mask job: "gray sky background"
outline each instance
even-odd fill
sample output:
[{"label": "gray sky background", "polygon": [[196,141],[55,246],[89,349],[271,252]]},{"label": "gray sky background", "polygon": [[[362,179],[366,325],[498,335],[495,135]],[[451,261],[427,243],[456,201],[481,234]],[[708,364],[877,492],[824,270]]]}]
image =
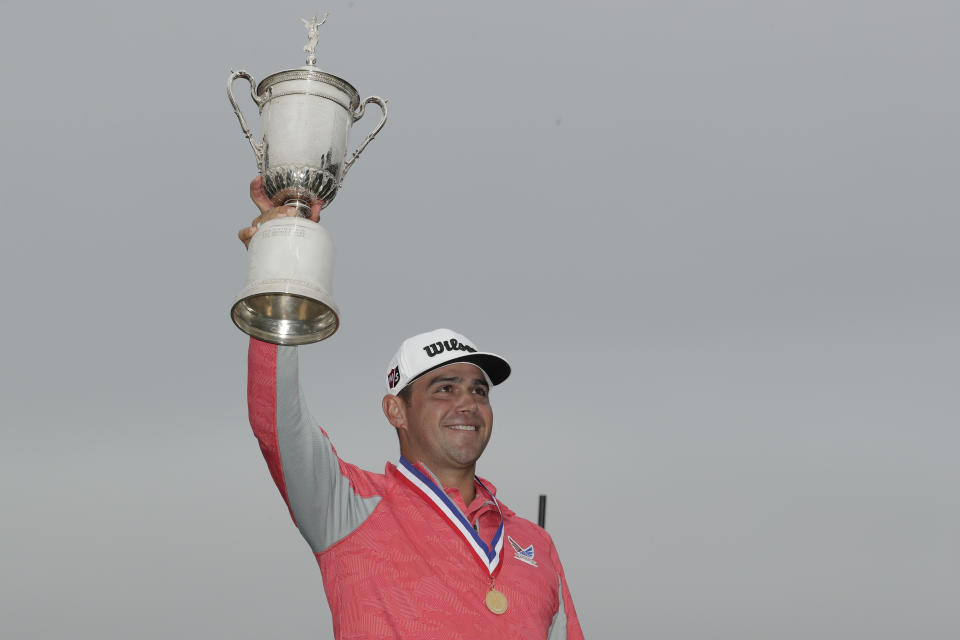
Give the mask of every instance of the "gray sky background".
[{"label": "gray sky background", "polygon": [[[331,637],[320,573],[285,510],[245,420],[245,338],[227,318],[247,263],[235,233],[256,214],[245,193],[256,166],[224,93],[229,70],[245,67],[257,78],[302,64],[303,17],[329,9],[318,49],[321,67],[390,102],[390,121],[358,163],[325,220],[338,248],[334,293],[344,315],[339,334],[301,352],[310,403],[345,459],[375,471],[397,456],[395,437],[378,409],[385,367],[401,338],[430,328],[451,326],[511,360],[515,375],[493,394],[497,428],[478,471],[496,483],[506,504],[535,519],[537,494],[549,493],[548,528],[558,545],[588,638],[956,638],[960,633],[958,362],[960,358],[957,236],[959,5],[954,2],[557,2],[231,2],[29,3],[5,9],[0,32],[3,77],[4,329],[0,635],[10,638]],[[355,125],[354,141],[375,125],[376,112]]]}]

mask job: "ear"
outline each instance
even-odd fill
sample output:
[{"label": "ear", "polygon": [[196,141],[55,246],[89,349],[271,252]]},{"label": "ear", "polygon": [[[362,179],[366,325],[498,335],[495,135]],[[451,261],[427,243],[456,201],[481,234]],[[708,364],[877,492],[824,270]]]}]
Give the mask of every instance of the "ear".
[{"label": "ear", "polygon": [[405,402],[397,396],[390,394],[386,394],[382,400],[382,410],[388,421],[398,430],[407,430],[406,409]]}]

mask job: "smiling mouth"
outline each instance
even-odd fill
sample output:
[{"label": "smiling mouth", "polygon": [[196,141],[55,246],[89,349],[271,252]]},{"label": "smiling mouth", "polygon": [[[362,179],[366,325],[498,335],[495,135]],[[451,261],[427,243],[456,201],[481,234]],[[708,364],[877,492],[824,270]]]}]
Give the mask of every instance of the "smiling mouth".
[{"label": "smiling mouth", "polygon": [[448,425],[447,428],[460,431],[478,431],[478,427],[474,425]]}]

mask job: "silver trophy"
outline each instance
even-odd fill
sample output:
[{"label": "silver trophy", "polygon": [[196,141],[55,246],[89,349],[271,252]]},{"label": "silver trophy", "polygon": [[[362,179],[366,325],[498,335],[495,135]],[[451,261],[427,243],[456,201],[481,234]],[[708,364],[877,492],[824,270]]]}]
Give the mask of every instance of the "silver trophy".
[{"label": "silver trophy", "polygon": [[[242,129],[253,150],[267,195],[275,205],[296,206],[300,216],[274,219],[263,224],[249,243],[247,279],[231,310],[231,318],[242,331],[261,340],[282,345],[306,344],[326,339],[339,328],[339,310],[332,297],[333,245],[328,230],[309,220],[311,204],[319,200],[323,209],[333,201],[353,163],[384,125],[388,116],[385,100],[371,96],[361,102],[357,90],[345,80],[318,69],[315,54],[320,25],[326,21],[326,15],[318,22],[316,16],[309,21],[302,19],[308,30],[306,66],[274,73],[258,83],[244,70],[231,72],[227,82],[228,95]],[[249,81],[251,98],[260,110],[262,141],[255,141],[231,89],[238,77]],[[383,113],[379,123],[347,159],[347,144],[351,125],[364,116],[366,106],[373,102]]]}]

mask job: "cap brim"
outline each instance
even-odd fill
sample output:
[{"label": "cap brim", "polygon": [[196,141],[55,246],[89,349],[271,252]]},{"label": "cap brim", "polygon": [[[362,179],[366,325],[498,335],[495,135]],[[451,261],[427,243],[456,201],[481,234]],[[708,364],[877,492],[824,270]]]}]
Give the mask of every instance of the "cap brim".
[{"label": "cap brim", "polygon": [[[505,360],[496,354],[481,352],[473,352],[445,361],[425,370],[409,381],[404,387],[408,387],[414,382],[430,372],[445,366],[461,362],[467,362],[475,365],[483,371],[493,386],[500,384],[508,378],[511,372],[511,367]],[[395,393],[399,393],[400,389]]]},{"label": "cap brim", "polygon": [[511,367],[503,358],[491,353],[476,352],[447,362],[469,362],[478,366],[489,378],[491,385],[498,385],[506,380],[509,376],[511,372]]}]

